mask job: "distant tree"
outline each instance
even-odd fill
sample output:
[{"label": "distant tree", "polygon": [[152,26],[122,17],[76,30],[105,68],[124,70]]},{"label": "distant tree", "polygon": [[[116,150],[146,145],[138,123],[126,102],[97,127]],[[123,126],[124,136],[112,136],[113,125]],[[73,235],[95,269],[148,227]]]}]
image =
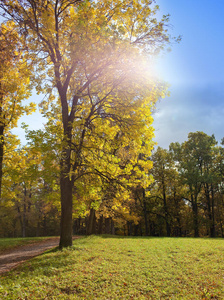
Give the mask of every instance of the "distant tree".
[{"label": "distant tree", "polygon": [[173,164],[172,158],[168,151],[168,150],[158,147],[155,153],[154,152],[152,156],[153,166],[152,173],[155,181],[158,186],[158,192],[157,197],[161,199],[162,201],[163,212],[162,214],[164,218],[166,225],[166,235],[169,236],[171,235],[171,218],[169,210],[169,206],[167,196],[168,198],[168,189],[170,188],[169,184],[170,182],[170,178],[172,170],[172,162]]},{"label": "distant tree", "polygon": [[214,197],[212,201],[212,182],[214,178],[212,171],[212,164],[214,152],[214,147],[217,143],[214,136],[209,136],[202,132],[197,132],[193,133],[189,133],[187,141],[181,144],[176,143],[171,145],[171,147],[175,153],[182,179],[183,184],[186,184],[188,188],[188,193],[184,196],[186,200],[190,202],[192,208],[193,218],[193,225],[195,238],[199,236],[199,211],[202,207],[202,192],[204,191],[206,198],[206,208],[208,212],[210,231],[211,236],[214,236]]},{"label": "distant tree", "polygon": [[208,166],[208,183],[209,183],[207,195],[206,199],[210,200],[208,204],[207,214],[209,218],[209,222],[208,223],[210,232],[210,236],[221,235],[223,238],[224,234],[224,201],[223,197],[224,193],[223,187],[224,163],[224,159],[223,161],[224,156],[223,141],[222,141],[220,146],[213,147],[212,152],[210,152],[211,157],[210,162]]},{"label": "distant tree", "polygon": [[59,234],[59,227],[57,224],[60,209],[59,184],[59,170],[57,152],[57,144],[52,148],[50,147],[54,146],[54,140],[50,132],[43,132],[42,130],[30,131],[26,129],[28,141],[27,145],[22,147],[18,147],[15,137],[6,135],[5,144],[6,142],[5,160],[3,168],[4,173],[3,182],[1,209],[2,213],[1,218],[3,223],[7,223],[9,230],[2,224],[4,230],[1,234],[11,234],[12,231],[14,236],[41,235],[46,235]]},{"label": "distant tree", "polygon": [[180,181],[180,177],[174,156],[172,150],[169,150],[158,147],[152,155],[153,167],[151,172],[153,176],[154,180],[153,184],[150,187],[150,191],[151,195],[148,199],[148,204],[150,208],[151,214],[155,214],[164,220],[166,225],[166,235],[168,236],[172,235],[181,236],[182,232],[182,219],[181,212],[183,209],[183,198],[182,194],[183,190],[183,186]]},{"label": "distant tree", "polygon": [[20,235],[24,237],[27,236],[27,230],[29,219],[31,212],[31,188],[33,180],[31,174],[27,174],[28,169],[30,168],[34,169],[35,167],[34,161],[32,160],[30,165],[26,158],[27,158],[27,154],[25,149],[15,149],[10,154],[6,153],[7,157],[4,166],[3,192],[2,203],[4,203],[6,207],[10,206],[15,212],[10,216],[12,223],[17,224],[21,230]]}]

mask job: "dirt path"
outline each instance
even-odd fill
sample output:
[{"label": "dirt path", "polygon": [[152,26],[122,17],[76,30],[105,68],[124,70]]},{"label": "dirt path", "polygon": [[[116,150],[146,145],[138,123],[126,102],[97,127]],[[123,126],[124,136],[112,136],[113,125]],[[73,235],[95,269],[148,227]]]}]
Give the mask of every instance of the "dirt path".
[{"label": "dirt path", "polygon": [[[7,272],[16,267],[20,264],[30,259],[31,258],[43,253],[44,252],[50,249],[57,247],[59,244],[59,238],[49,238],[49,239],[39,242],[21,246],[17,248],[7,252],[0,255],[0,274]],[[73,237],[73,239],[79,238],[77,237]]]}]

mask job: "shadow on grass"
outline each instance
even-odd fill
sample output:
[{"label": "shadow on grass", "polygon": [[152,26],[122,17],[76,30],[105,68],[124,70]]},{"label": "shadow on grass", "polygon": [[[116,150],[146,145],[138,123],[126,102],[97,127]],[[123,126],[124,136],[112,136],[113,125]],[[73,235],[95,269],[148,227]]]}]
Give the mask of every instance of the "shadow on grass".
[{"label": "shadow on grass", "polygon": [[159,239],[170,238],[168,237],[164,237],[160,236],[162,237],[154,236],[124,236],[116,235],[104,234],[102,235],[95,235],[95,236],[103,238],[107,238],[122,239]]},{"label": "shadow on grass", "polygon": [[178,237],[156,236],[123,236],[117,235],[104,234],[100,235],[92,235],[88,237],[94,237],[118,239],[148,239],[146,240],[155,239],[185,239],[204,240],[224,240],[224,238],[220,237],[208,237],[210,236],[203,237],[199,237],[189,236],[185,237],[185,236]]}]

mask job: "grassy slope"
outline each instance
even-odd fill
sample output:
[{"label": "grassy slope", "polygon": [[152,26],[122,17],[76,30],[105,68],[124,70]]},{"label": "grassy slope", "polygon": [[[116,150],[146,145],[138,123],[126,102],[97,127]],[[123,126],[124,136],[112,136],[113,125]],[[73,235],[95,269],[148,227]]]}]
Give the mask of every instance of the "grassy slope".
[{"label": "grassy slope", "polygon": [[138,237],[134,238],[104,237],[89,237],[75,240],[73,248],[47,253],[31,260],[24,265],[5,275],[0,280],[0,299],[130,299],[224,299],[224,240],[218,239],[166,238],[144,238]]},{"label": "grassy slope", "polygon": [[44,237],[29,237],[27,238],[0,238],[0,254],[1,254],[6,251],[14,248],[18,246],[20,246],[32,243],[41,241],[48,238]]}]

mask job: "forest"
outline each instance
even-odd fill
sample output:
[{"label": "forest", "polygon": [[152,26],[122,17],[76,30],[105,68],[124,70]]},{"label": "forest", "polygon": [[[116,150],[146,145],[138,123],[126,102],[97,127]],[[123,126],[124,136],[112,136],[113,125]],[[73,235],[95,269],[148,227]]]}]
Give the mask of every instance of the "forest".
[{"label": "forest", "polygon": [[[224,219],[222,186],[223,166],[223,147],[219,146],[214,136],[209,136],[202,132],[189,133],[188,140],[182,144],[172,143],[168,150],[157,147],[153,141],[153,113],[156,101],[168,95],[167,84],[154,76],[152,64],[155,56],[180,41],[180,37],[173,37],[169,32],[169,14],[161,16],[155,1],[139,1],[43,0],[0,1],[0,13],[2,22],[0,26],[0,109],[0,236],[4,237],[60,235],[60,248],[72,246],[72,234],[99,234],[106,233],[122,235],[169,236],[223,236],[223,223]],[[28,125],[22,124],[26,133],[27,145],[22,145],[12,130],[16,127],[21,116],[35,111],[36,103],[28,102],[34,90],[43,97],[38,104],[40,112],[48,120],[42,129],[30,130]]]}]

